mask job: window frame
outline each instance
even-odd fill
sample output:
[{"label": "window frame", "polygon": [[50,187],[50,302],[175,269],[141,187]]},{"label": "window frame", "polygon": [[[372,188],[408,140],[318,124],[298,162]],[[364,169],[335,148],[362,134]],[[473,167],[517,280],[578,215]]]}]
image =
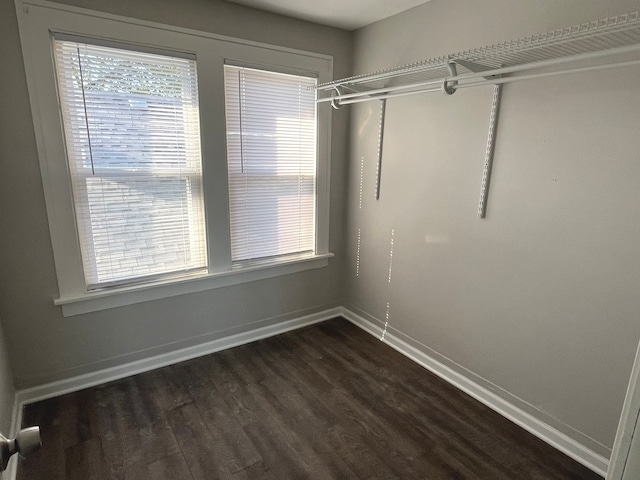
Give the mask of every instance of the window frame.
[{"label": "window frame", "polygon": [[[15,0],[34,125],[60,297],[53,302],[62,307],[64,316],[73,315],[278,276],[326,266],[333,255],[329,251],[329,160],[331,120],[329,109],[318,108],[316,186],[316,250],[312,255],[281,258],[239,266],[231,263],[231,255],[224,99],[224,63],[317,77],[320,84],[332,79],[332,56],[296,50],[124,17],[38,0]],[[133,45],[137,50],[195,55],[197,64],[204,195],[209,267],[205,275],[170,278],[149,282],[88,291],[85,283],[60,111],[58,101],[52,39],[54,34],[89,38],[103,45]]]}]

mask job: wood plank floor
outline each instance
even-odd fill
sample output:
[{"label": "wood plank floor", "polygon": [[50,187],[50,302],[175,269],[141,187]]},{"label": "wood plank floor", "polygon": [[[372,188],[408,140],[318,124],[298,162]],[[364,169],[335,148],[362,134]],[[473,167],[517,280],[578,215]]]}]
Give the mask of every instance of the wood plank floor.
[{"label": "wood plank floor", "polygon": [[602,479],[341,318],[321,324],[85,390],[29,405],[24,408],[23,425],[41,425],[44,448],[19,464],[19,480],[108,480],[295,479],[471,479],[492,480],[515,479]]}]

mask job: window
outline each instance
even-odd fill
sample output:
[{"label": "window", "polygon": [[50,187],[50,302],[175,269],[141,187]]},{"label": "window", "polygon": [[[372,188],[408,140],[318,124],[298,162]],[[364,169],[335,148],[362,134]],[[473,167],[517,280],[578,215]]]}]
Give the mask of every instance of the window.
[{"label": "window", "polygon": [[316,97],[315,92],[316,78],[225,65],[225,88],[231,232],[232,261],[235,262],[314,251],[315,242]]},{"label": "window", "polygon": [[29,4],[29,8],[17,8],[60,296],[55,301],[67,316],[324,267],[328,264],[329,170],[329,109],[316,109],[314,85],[332,79],[331,57],[113,16],[53,3]]},{"label": "window", "polygon": [[207,265],[204,224],[196,64],[194,60],[54,39],[54,49],[59,93],[85,278],[89,289],[125,282],[139,281],[157,276],[204,269]]}]

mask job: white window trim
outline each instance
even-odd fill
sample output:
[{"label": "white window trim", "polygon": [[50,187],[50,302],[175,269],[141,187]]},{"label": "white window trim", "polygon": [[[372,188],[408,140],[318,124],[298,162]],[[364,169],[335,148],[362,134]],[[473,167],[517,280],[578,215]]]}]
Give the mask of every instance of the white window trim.
[{"label": "white window trim", "polygon": [[[284,258],[232,268],[228,227],[228,194],[226,168],[226,134],[223,102],[224,90],[222,70],[225,61],[249,66],[312,73],[318,76],[318,83],[324,83],[332,78],[332,56],[275,46],[72,7],[41,0],[15,0],[48,217],[60,295],[53,303],[62,306],[64,316],[74,315],[279,276],[326,266],[333,255],[329,252],[329,163],[331,119],[329,109],[318,109],[316,249],[314,254],[304,257]],[[209,273],[196,277],[186,277],[88,292],[85,284],[77,233],[56,90],[51,48],[51,32],[95,38],[107,42],[130,43],[146,47],[193,54],[197,56],[201,111],[201,127],[207,225],[209,245]],[[219,226],[226,221],[226,229]]]},{"label": "white window trim", "polygon": [[184,277],[176,279],[109,289],[92,291],[75,297],[56,298],[53,303],[62,307],[64,316],[72,316],[122,306],[186,294],[199,292],[283,275],[296,273],[312,269],[322,268],[328,265],[328,259],[335,256],[331,253],[315,255],[294,260],[276,261],[268,264],[248,266],[243,269],[194,277]]}]

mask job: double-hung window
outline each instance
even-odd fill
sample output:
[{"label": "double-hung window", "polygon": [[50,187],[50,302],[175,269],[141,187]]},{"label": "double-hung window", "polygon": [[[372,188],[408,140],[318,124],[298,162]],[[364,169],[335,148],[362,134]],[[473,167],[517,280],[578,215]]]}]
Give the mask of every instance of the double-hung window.
[{"label": "double-hung window", "polygon": [[225,65],[225,88],[232,258],[234,263],[287,255],[305,254],[314,251],[315,241],[316,102],[315,95],[316,78]]},{"label": "double-hung window", "polygon": [[59,95],[84,273],[88,289],[103,288],[110,285],[143,281],[156,277],[203,270],[207,266],[204,218],[196,64],[195,59],[147,53],[58,39],[53,39]]},{"label": "double-hung window", "polygon": [[35,4],[18,12],[60,295],[54,302],[63,306],[65,316],[307,270],[328,265],[328,155],[329,111],[316,108],[315,84],[331,79],[332,62],[330,57],[109,16],[65,6]]}]

